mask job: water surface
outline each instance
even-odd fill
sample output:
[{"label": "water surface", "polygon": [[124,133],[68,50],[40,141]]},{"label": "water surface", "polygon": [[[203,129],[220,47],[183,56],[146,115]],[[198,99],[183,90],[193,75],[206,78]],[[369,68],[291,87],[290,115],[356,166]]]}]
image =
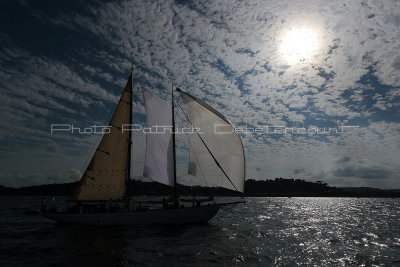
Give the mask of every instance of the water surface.
[{"label": "water surface", "polygon": [[337,265],[341,266],[356,265],[400,265],[400,201],[396,199],[320,198],[248,198],[246,203],[231,207],[224,207],[208,225],[164,226],[99,227],[57,224],[39,215],[40,197],[0,197],[0,266],[33,265],[84,266],[88,265],[101,266],[159,265],[190,266],[221,265],[286,266],[309,265],[326,266]]}]

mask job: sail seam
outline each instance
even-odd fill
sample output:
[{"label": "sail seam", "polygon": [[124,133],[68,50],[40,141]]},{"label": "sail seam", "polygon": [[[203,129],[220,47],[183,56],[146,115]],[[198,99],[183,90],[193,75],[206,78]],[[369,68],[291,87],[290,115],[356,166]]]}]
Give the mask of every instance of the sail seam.
[{"label": "sail seam", "polygon": [[[205,178],[205,175],[201,166],[198,164],[198,166],[200,170],[202,177],[208,187],[208,184]],[[194,156],[196,161],[199,162],[197,155],[194,153],[193,154]],[[189,145],[190,147],[190,143],[189,141]],[[193,124],[192,127],[193,129]]]}]

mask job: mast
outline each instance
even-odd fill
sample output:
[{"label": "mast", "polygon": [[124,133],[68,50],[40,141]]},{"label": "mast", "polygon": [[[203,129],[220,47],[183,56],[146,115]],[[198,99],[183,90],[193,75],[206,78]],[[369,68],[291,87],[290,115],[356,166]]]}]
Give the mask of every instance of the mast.
[{"label": "mast", "polygon": [[175,206],[178,206],[177,188],[176,177],[176,155],[175,136],[175,127],[174,108],[174,95],[173,91],[174,91],[173,85],[172,83],[171,97],[172,115],[172,125],[173,143],[173,162],[174,174],[173,172],[174,178],[174,188],[173,186],[174,202]]},{"label": "mast", "polygon": [[[128,145],[127,165],[127,169],[126,186],[126,201],[127,209],[129,210],[130,205],[129,201],[130,193],[130,187],[131,167],[131,159],[132,139],[132,132],[130,128],[129,132]],[[131,95],[129,111],[129,123],[132,124],[132,115],[133,87],[133,65],[132,63],[131,70],[131,82],[132,80],[131,89]]]}]

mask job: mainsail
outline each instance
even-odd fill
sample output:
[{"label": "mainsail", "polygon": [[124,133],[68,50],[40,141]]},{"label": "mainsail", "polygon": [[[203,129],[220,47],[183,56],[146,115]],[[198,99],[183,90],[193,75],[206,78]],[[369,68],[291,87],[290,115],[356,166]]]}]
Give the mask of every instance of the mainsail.
[{"label": "mainsail", "polygon": [[171,112],[172,108],[171,104],[162,99],[143,88],[143,93],[145,105],[147,126],[146,139],[146,150],[144,170],[144,176],[153,180],[167,185],[174,186],[174,158],[173,151],[172,114]]},{"label": "mainsail", "polygon": [[224,116],[215,109],[203,101],[193,96],[181,91],[183,102],[184,102],[188,118],[194,128],[199,129],[199,134],[190,134],[189,139],[190,158],[189,161],[189,174],[203,179],[208,183],[218,186],[242,192],[244,192],[245,162],[243,146],[240,137],[231,124]]},{"label": "mainsail", "polygon": [[131,125],[132,107],[132,74],[131,74],[119,101],[118,105],[113,115],[109,125],[110,132],[104,134],[101,141],[96,150],[91,161],[83,175],[77,188],[71,199],[77,201],[86,200],[113,200],[124,199],[127,193],[127,189],[126,185],[129,178],[130,156],[130,130],[122,131],[122,125]]}]

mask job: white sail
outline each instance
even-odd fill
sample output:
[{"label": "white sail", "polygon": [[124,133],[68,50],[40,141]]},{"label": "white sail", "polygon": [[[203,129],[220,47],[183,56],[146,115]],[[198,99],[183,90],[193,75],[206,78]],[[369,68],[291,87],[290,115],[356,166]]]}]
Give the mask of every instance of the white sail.
[{"label": "white sail", "polygon": [[190,154],[189,167],[189,174],[204,179],[207,183],[241,192],[244,192],[245,162],[243,146],[240,137],[235,131],[230,122],[221,114],[215,109],[203,101],[186,93],[181,92],[187,115],[194,128],[200,129],[199,135],[195,134],[190,134],[189,139]]},{"label": "white sail", "polygon": [[132,82],[132,75],[131,75],[123,92],[109,125],[110,132],[105,134],[97,148],[74,193],[71,200],[81,201],[90,200],[111,200],[124,199],[126,196],[126,188],[130,156],[129,143],[129,131],[122,131],[122,125],[131,124]]},{"label": "white sail", "polygon": [[143,93],[145,104],[147,126],[146,141],[146,150],[144,172],[144,176],[158,182],[168,185],[173,186],[174,184],[173,136],[172,131],[172,105],[143,88]]}]

